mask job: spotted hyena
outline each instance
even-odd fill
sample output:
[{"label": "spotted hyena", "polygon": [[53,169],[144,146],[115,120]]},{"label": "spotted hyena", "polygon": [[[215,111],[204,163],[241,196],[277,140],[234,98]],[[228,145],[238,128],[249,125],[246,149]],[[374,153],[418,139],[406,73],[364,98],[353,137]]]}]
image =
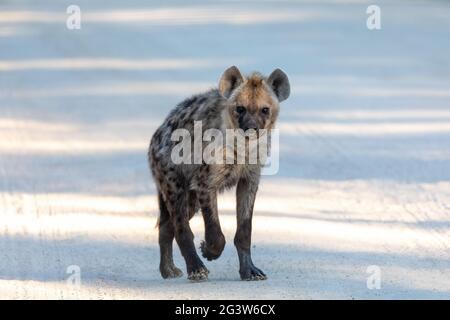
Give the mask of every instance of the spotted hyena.
[{"label": "spotted hyena", "polygon": [[[221,254],[225,245],[225,239],[220,226],[217,204],[217,193],[227,188],[236,186],[237,206],[237,230],[234,241],[238,254],[240,267],[239,272],[242,280],[263,280],[267,278],[265,274],[253,264],[251,256],[251,235],[253,208],[261,173],[262,163],[209,163],[202,161],[198,163],[174,163],[172,156],[173,150],[178,142],[173,140],[173,133],[178,129],[191,134],[190,139],[194,140],[194,122],[202,122],[202,133],[209,129],[214,129],[226,135],[227,129],[239,129],[243,132],[252,129],[258,132],[272,129],[279,113],[279,102],[287,99],[290,93],[289,80],[283,71],[277,69],[267,78],[258,73],[253,73],[246,77],[242,76],[237,67],[233,66],[226,70],[221,77],[218,88],[186,99],[174,108],[152,137],[148,153],[151,170],[157,187],[160,212],[159,223],[160,271],[163,278],[181,277],[183,272],[173,264],[172,245],[174,237],[186,262],[188,279],[193,280],[206,280],[209,272],[196,252],[189,221],[198,210],[202,212],[205,228],[205,238],[200,247],[203,257],[209,260],[217,259]],[[229,150],[225,145],[222,151],[224,155]],[[245,141],[252,138],[248,134]]]}]

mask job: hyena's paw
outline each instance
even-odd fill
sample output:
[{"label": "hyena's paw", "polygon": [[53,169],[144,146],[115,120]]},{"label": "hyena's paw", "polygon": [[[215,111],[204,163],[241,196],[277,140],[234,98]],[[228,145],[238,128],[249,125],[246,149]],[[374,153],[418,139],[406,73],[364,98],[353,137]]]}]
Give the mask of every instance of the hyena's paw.
[{"label": "hyena's paw", "polygon": [[206,267],[202,266],[189,272],[188,277],[189,280],[197,282],[206,281],[208,278],[209,271]]},{"label": "hyena's paw", "polygon": [[209,245],[204,241],[201,242],[200,249],[204,258],[205,258],[209,261],[213,260],[218,259],[223,251],[225,245],[225,241],[223,240],[219,240],[221,241],[217,241],[214,245]]},{"label": "hyena's paw", "polygon": [[176,278],[180,277],[184,274],[183,273],[180,269],[173,265],[172,266],[168,266],[160,267],[161,276],[165,279]]},{"label": "hyena's paw", "polygon": [[266,280],[267,278],[266,274],[263,271],[252,265],[246,269],[242,271],[240,271],[241,280],[249,281],[253,281]]}]

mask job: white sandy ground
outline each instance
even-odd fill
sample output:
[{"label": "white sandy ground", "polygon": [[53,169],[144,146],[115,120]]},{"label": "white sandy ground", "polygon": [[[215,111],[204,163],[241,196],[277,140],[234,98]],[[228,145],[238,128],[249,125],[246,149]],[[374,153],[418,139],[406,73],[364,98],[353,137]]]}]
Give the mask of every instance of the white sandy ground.
[{"label": "white sandy ground", "polygon": [[[48,1],[1,1],[0,11],[0,298],[29,299],[133,299],[214,299],[218,298],[257,299],[333,299],[450,298],[450,14],[450,1],[377,1],[382,10],[382,31],[366,30],[366,1],[230,1],[179,3],[160,1]],[[222,70],[235,63],[244,71],[259,70],[266,73],[279,66],[291,76],[292,97],[283,104],[279,124],[281,132],[281,161],[279,175],[263,178],[256,204],[253,234],[254,262],[270,276],[263,282],[239,282],[237,257],[232,242],[235,229],[234,192],[227,193],[220,198],[221,220],[228,243],[221,259],[207,263],[211,279],[205,283],[190,283],[184,278],[163,281],[158,273],[157,212],[155,192],[146,163],[146,148],[151,135],[171,107],[187,95],[214,86]],[[74,2],[82,8],[82,30],[72,31],[65,29],[65,8]],[[381,269],[381,290],[367,289],[368,266],[375,265]],[[68,266],[81,267],[81,287],[66,284]],[[192,222],[197,246],[203,237],[202,220],[196,216]],[[175,246],[175,262],[184,269],[182,258]]]}]

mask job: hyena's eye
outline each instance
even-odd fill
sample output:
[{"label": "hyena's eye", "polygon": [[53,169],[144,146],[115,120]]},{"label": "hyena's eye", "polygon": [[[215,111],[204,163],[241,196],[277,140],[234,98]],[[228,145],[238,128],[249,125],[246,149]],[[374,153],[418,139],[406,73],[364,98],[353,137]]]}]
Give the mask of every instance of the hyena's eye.
[{"label": "hyena's eye", "polygon": [[266,115],[270,113],[270,109],[268,107],[264,107],[261,109],[261,113]]},{"label": "hyena's eye", "polygon": [[246,108],[243,106],[237,106],[236,109],[235,109],[238,114],[244,114],[246,112]]}]

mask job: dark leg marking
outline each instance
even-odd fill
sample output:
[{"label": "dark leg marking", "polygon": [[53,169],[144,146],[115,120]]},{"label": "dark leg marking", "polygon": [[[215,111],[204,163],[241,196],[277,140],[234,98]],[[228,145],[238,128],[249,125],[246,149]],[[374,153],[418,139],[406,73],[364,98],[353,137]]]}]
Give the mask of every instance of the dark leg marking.
[{"label": "dark leg marking", "polygon": [[160,210],[159,233],[160,259],[160,270],[161,276],[165,279],[170,278],[174,278],[179,277],[183,275],[182,271],[174,265],[173,258],[173,247],[172,247],[174,236],[174,228],[168,211],[165,203],[160,192],[159,192],[158,199]]},{"label": "dark leg marking", "polygon": [[252,221],[254,203],[258,186],[258,180],[254,181],[250,181],[242,178],[238,183],[236,193],[237,191],[237,229],[234,241],[238,254],[240,267],[239,272],[242,280],[263,280],[267,279],[265,273],[254,265],[251,256],[251,243]]},{"label": "dark leg marking", "polygon": [[226,243],[225,238],[221,229],[220,223],[218,215],[217,200],[217,196],[215,191],[203,191],[200,195],[200,203],[202,210],[202,214],[204,219],[205,227],[205,241],[202,242],[200,248],[202,252],[203,257],[210,261],[219,258],[224,248]]},{"label": "dark leg marking", "polygon": [[177,197],[178,201],[174,203],[175,213],[173,222],[175,227],[175,238],[186,263],[187,271],[189,280],[198,281],[202,281],[207,280],[208,274],[209,272],[197,254],[195,248],[194,241],[194,237],[189,224],[189,217],[195,208],[192,208],[192,201],[189,200],[189,193],[187,193],[183,190],[178,190],[179,193]]}]

